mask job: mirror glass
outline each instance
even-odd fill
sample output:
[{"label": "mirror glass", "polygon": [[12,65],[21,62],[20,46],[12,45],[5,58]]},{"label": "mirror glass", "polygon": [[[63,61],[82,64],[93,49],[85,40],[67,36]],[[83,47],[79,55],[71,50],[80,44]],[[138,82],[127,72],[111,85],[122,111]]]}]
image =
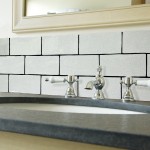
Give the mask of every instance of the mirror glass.
[{"label": "mirror glass", "polygon": [[129,6],[134,5],[141,4],[145,3],[145,0],[26,0],[25,16],[32,16],[43,15],[47,15],[63,13],[81,12],[98,10],[102,9],[118,7]]}]

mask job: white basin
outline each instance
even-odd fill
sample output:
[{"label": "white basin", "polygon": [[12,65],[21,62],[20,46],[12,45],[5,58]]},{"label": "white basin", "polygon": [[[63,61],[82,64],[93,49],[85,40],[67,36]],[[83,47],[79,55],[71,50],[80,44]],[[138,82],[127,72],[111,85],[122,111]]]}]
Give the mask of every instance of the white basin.
[{"label": "white basin", "polygon": [[58,112],[73,113],[77,113],[94,114],[144,114],[146,113],[132,111],[124,110],[114,109],[108,108],[92,107],[82,106],[68,105],[52,104],[44,104],[22,103],[16,103],[12,104],[12,103],[10,104],[1,104],[0,107],[6,107],[18,109],[35,110],[43,111]]}]

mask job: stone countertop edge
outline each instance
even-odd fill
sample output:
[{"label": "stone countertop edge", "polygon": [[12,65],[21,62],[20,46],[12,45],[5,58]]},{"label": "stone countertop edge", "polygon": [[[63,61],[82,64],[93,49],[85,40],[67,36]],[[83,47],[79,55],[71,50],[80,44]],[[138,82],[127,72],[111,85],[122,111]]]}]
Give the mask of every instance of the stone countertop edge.
[{"label": "stone countertop edge", "polygon": [[137,135],[126,133],[120,133],[107,131],[91,129],[73,127],[57,125],[44,124],[24,121],[10,120],[4,119],[0,119],[0,130],[8,132],[13,132],[21,134],[27,134],[31,135],[38,136],[53,138],[65,140],[80,142],[85,143],[100,145],[113,147],[120,148],[125,148],[135,150],[149,150],[150,148],[150,137],[149,137],[142,135]]},{"label": "stone countertop edge", "polygon": [[[129,149],[134,150],[150,150],[150,135],[149,131],[150,119],[150,114],[144,114],[142,119],[142,115],[123,115],[123,117],[120,115],[123,120],[125,119],[124,124],[119,123],[120,119],[115,119],[117,115],[111,115],[111,116],[106,114],[100,115],[92,115],[86,114],[86,119],[84,121],[85,115],[81,114],[76,115],[72,113],[67,114],[65,113],[59,113],[54,116],[52,115],[56,114],[52,112],[43,112],[37,111],[36,117],[39,118],[39,122],[31,118],[35,115],[35,111],[28,111],[23,110],[22,115],[20,120],[14,117],[22,110],[15,109],[9,110],[5,110],[0,109],[1,112],[0,117],[0,130],[3,131],[13,132],[32,135],[67,140],[100,145]],[[84,106],[99,107],[121,109],[135,111],[150,113],[150,102],[145,102],[139,101],[124,103],[120,100],[106,99],[108,100],[93,100],[89,98],[69,98],[65,99],[64,97],[58,96],[29,96],[31,95],[17,96],[16,94],[12,96],[3,97],[5,96],[0,97],[0,103],[38,103],[59,104]],[[93,127],[92,123],[87,126],[86,124],[88,120],[93,118],[98,122],[95,122],[96,128]],[[75,120],[70,120],[70,116],[77,119],[80,119],[76,125],[71,121]],[[138,132],[132,132],[131,127],[134,128],[135,124]],[[65,119],[65,118],[71,122],[68,122],[61,123],[61,119]],[[50,115],[54,122],[46,118],[47,115]],[[46,123],[40,119],[43,114],[45,118]],[[58,116],[60,117],[59,124],[58,124],[56,119]],[[100,123],[102,118],[103,118],[104,123]],[[125,125],[123,131],[121,125]],[[120,127],[120,131],[114,129]],[[9,114],[14,110],[14,114]],[[107,124],[109,128],[106,127],[105,120]],[[130,121],[132,125],[127,128],[130,123]],[[143,129],[146,131],[143,133]],[[31,116],[29,120],[29,115]],[[8,118],[6,117],[8,114]],[[38,115],[41,114],[41,116]]]}]

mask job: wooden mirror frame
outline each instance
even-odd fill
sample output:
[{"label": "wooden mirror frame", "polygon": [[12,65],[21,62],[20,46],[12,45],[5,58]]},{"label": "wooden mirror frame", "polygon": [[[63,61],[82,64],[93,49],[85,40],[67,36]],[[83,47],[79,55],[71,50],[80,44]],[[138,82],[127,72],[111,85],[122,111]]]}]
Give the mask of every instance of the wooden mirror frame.
[{"label": "wooden mirror frame", "polygon": [[34,16],[26,17],[24,16],[25,12],[25,0],[14,0],[12,1],[13,5],[13,19],[12,31],[15,33],[27,32],[48,31],[54,30],[75,29],[90,28],[103,27],[107,27],[129,25],[149,24],[150,22],[150,4],[137,5],[128,7],[116,8],[102,10],[94,11],[83,12],[60,14],[50,15]]}]

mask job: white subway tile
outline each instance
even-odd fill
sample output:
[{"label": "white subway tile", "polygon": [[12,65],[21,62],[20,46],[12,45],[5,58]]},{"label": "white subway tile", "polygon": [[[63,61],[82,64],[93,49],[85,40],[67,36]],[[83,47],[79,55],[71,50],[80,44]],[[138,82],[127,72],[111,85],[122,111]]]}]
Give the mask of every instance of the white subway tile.
[{"label": "white subway tile", "polygon": [[122,79],[118,78],[111,78],[105,77],[105,81],[104,92],[106,98],[113,99],[121,99],[121,89],[120,80]]},{"label": "white subway tile", "polygon": [[14,38],[10,39],[10,54],[13,55],[40,55],[41,53],[41,38],[39,37],[26,37],[22,38],[18,37],[20,38]]},{"label": "white subway tile", "polygon": [[[121,93],[120,78],[109,78],[105,77],[104,80],[105,78],[105,84],[103,89],[104,95],[106,99],[121,99]],[[95,88],[93,86],[93,90],[87,90],[85,89],[86,85],[89,81],[94,81],[95,79],[95,77],[80,77],[79,80],[79,96],[84,97],[93,97],[95,92],[96,92]]]},{"label": "white subway tile", "polygon": [[80,42],[79,46],[80,54],[96,54],[113,53],[121,53],[121,32],[102,32],[100,33],[85,34],[81,34],[80,37]]},{"label": "white subway tile", "polygon": [[[137,100],[146,101],[150,101],[150,87],[138,86],[133,85],[131,88],[133,93],[134,99]],[[150,78],[134,78],[134,80],[150,80]],[[126,89],[125,85],[121,86],[124,87],[122,89],[123,93],[122,93],[123,95]]]},{"label": "white subway tile", "polygon": [[147,64],[148,62],[147,67],[147,73],[150,78],[150,54],[148,55],[148,59],[147,62],[148,60]]},{"label": "white subway tile", "polygon": [[13,73],[14,74],[24,74],[24,57],[22,56],[0,56],[0,73],[4,73],[9,74]]},{"label": "white subway tile", "polygon": [[40,76],[23,75],[10,75],[9,82],[9,90],[10,92],[25,93],[40,94]]},{"label": "white subway tile", "polygon": [[79,55],[81,56],[61,56],[60,59],[60,73],[63,75],[95,75],[97,68],[99,64],[99,59],[98,57],[100,56],[93,55],[83,56]]},{"label": "white subway tile", "polygon": [[[50,83],[50,81],[48,82],[45,81],[48,77],[49,79],[53,76],[43,76],[42,79],[42,94],[51,95],[58,95],[65,96],[66,91],[68,86],[68,83],[63,83],[65,82],[59,83]],[[77,96],[77,83],[74,83],[73,87],[74,86],[75,93]],[[57,79],[58,77],[58,79],[62,78],[66,78],[66,76],[56,76],[53,78]]]},{"label": "white subway tile", "polygon": [[0,39],[0,55],[9,55],[9,39],[7,38],[4,38]]},{"label": "white subway tile", "polygon": [[55,75],[59,74],[59,57],[57,56],[27,56],[26,59],[26,74],[50,74]]},{"label": "white subway tile", "polygon": [[45,55],[61,54],[77,54],[78,52],[78,35],[58,35],[60,36],[56,35],[58,36],[51,36],[43,37],[42,48],[42,54]]},{"label": "white subway tile", "polygon": [[131,55],[106,55],[100,56],[100,64],[102,65],[103,69],[103,74],[106,76],[145,76],[146,74],[146,55],[144,54],[135,54]]},{"label": "white subway tile", "polygon": [[150,51],[150,31],[146,31],[142,30],[144,31],[127,31],[123,33],[123,52],[126,53],[149,53]]},{"label": "white subway tile", "polygon": [[8,75],[0,75],[0,92],[8,92]]}]

